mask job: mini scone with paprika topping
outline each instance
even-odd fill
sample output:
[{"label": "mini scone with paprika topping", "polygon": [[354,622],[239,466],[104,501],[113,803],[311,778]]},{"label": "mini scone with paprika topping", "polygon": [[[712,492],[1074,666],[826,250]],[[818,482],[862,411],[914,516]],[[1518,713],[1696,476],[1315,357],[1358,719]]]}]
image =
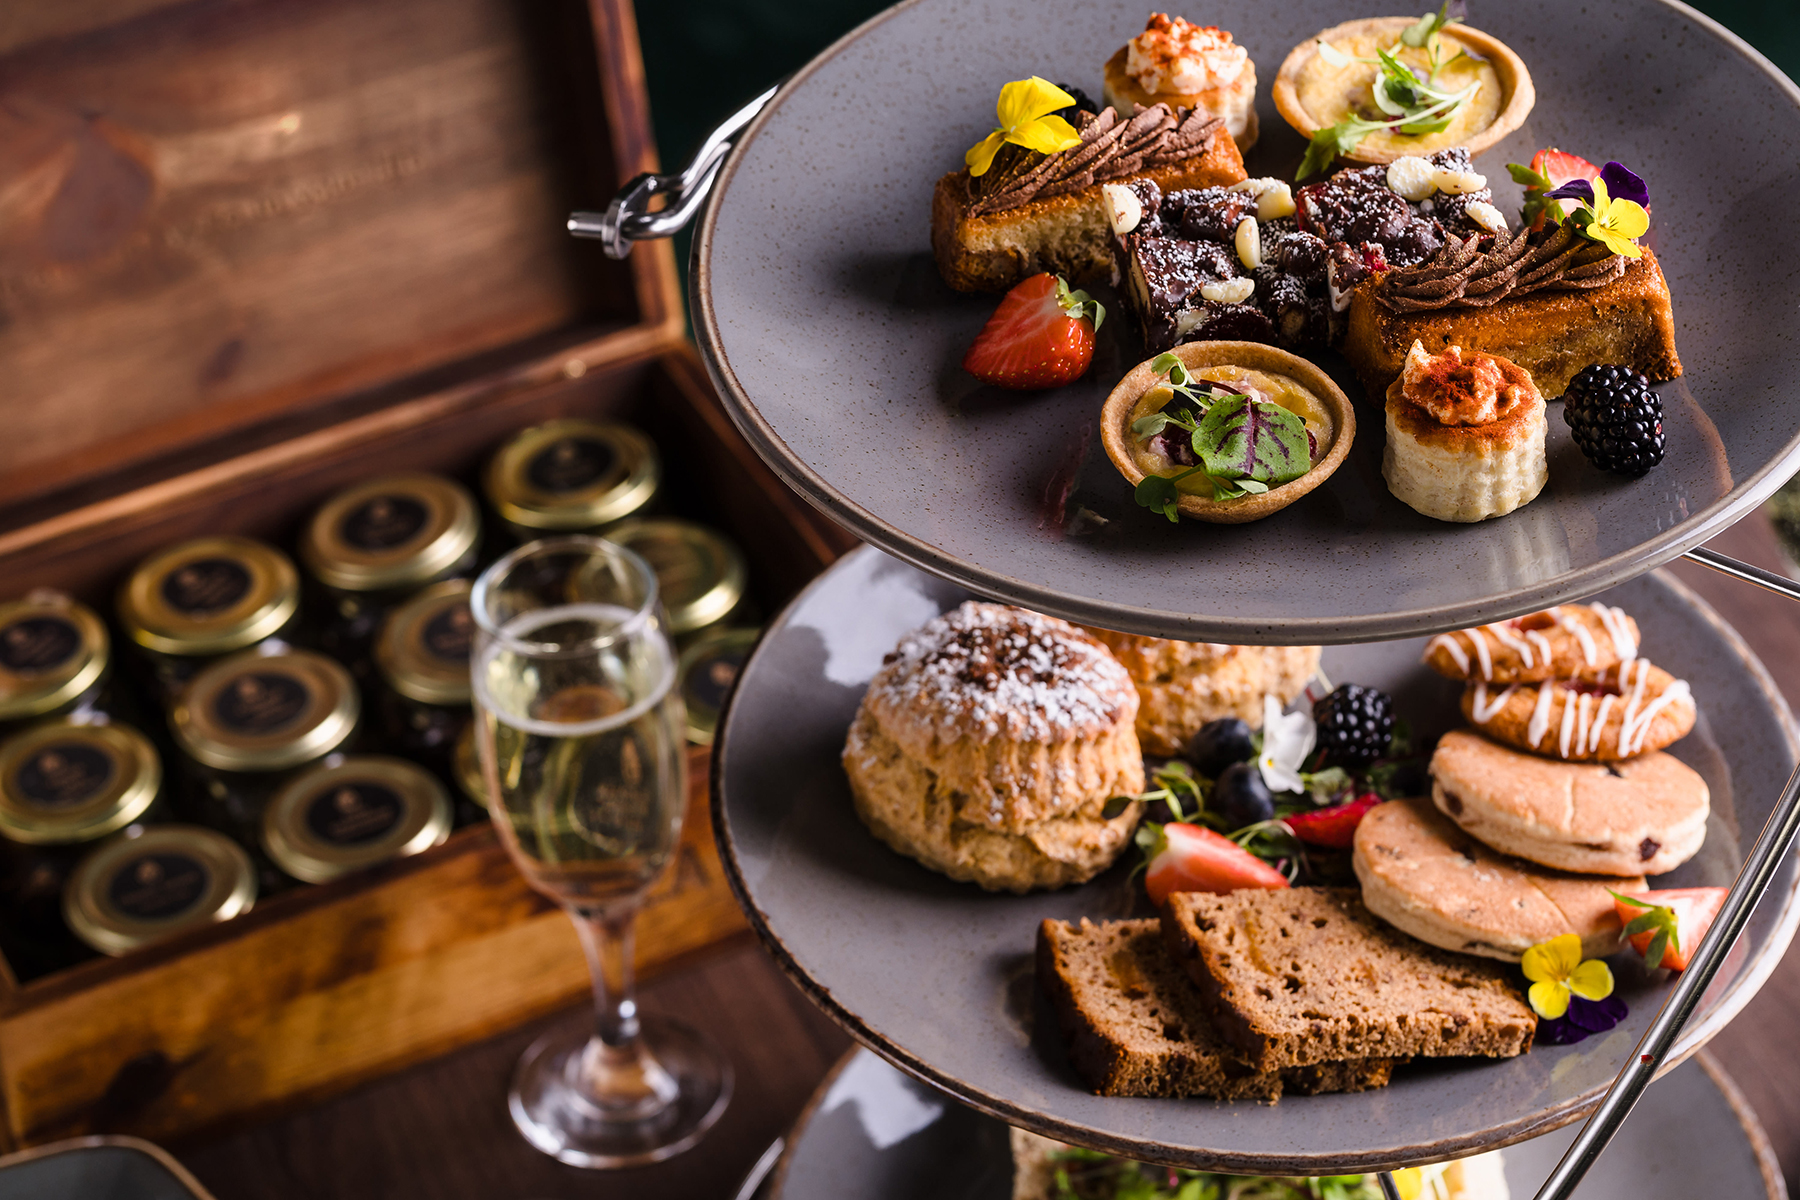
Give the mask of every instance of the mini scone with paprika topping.
[{"label": "mini scone with paprika topping", "polygon": [[1259,136],[1255,109],[1256,71],[1246,49],[1235,43],[1230,33],[1215,26],[1198,26],[1178,16],[1152,12],[1143,31],[1108,59],[1104,68],[1104,103],[1125,114],[1163,102],[1173,109],[1192,109],[1221,119],[1241,152],[1248,152]]},{"label": "mini scone with paprika topping", "polygon": [[1504,358],[1452,345],[1435,355],[1414,342],[1400,376],[1386,390],[1386,440],[1382,473],[1392,493],[1420,513],[1444,521],[1474,522],[1508,514],[1536,497],[1547,481],[1545,402],[1526,371]]}]

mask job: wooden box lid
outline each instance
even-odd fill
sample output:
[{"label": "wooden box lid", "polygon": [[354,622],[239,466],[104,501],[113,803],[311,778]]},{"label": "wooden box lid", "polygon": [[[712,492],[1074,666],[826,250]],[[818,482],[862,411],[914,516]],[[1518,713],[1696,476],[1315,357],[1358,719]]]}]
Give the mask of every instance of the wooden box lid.
[{"label": "wooden box lid", "polygon": [[0,526],[3,530],[394,404],[482,382],[571,370],[667,348],[682,337],[678,290],[668,246],[648,243],[621,264],[564,232],[569,210],[603,203],[627,179],[655,165],[630,0],[86,0],[80,3],[10,5],[0,19]]}]

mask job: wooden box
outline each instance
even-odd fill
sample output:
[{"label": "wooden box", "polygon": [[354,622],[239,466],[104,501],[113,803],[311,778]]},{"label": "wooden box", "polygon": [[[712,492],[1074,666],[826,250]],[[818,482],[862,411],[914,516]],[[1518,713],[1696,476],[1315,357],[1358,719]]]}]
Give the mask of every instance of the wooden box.
[{"label": "wooden box", "polygon": [[[757,597],[768,611],[849,544],[776,481],[729,426],[686,345],[669,247],[649,242],[620,264],[562,232],[570,208],[597,204],[654,162],[629,0],[95,0],[75,5],[17,5],[0,14],[0,524],[0,598],[52,585],[107,609],[119,576],[152,548],[208,532],[245,532],[287,544],[310,508],[334,490],[377,473],[418,467],[474,478],[478,463],[509,432],[556,415],[618,415],[642,425],[663,447],[672,507],[725,528],[747,550]],[[0,1147],[106,1131],[169,1139],[326,1094],[565,1005],[589,986],[574,932],[560,911],[526,887],[487,827],[473,826],[426,853],[329,884],[279,894],[247,915],[116,959],[93,961],[22,985],[0,966]],[[705,755],[695,754],[690,818],[677,868],[658,884],[639,936],[640,964],[650,969],[743,928],[705,826]]]}]

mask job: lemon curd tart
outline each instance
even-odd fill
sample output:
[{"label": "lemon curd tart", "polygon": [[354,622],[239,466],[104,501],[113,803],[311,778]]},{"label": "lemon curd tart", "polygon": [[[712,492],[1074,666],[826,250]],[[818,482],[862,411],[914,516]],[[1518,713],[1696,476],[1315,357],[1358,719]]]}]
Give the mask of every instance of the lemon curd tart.
[{"label": "lemon curd tart", "polygon": [[[1448,111],[1449,123],[1440,131],[1406,134],[1395,129],[1370,132],[1340,155],[1348,161],[1383,164],[1405,155],[1424,155],[1453,146],[1465,146],[1472,155],[1482,153],[1521,125],[1535,103],[1535,92],[1526,65],[1509,47],[1490,35],[1458,23],[1443,27],[1435,36],[1442,40],[1435,85],[1444,92],[1457,92],[1476,84],[1475,94]],[[1381,120],[1387,116],[1375,100],[1373,89],[1378,77],[1376,50],[1391,51],[1405,66],[1429,68],[1428,49],[1403,43],[1401,36],[1417,23],[1410,17],[1356,19],[1325,30],[1292,49],[1279,71],[1270,90],[1279,113],[1306,138],[1350,118]]]}]

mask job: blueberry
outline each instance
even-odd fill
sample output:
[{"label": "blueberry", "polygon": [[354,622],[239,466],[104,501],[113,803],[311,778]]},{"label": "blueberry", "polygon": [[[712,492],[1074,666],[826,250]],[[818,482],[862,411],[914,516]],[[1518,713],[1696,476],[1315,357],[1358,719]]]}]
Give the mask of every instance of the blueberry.
[{"label": "blueberry", "polygon": [[1274,799],[1256,764],[1241,762],[1226,767],[1217,778],[1212,804],[1213,808],[1233,830],[1272,818],[1274,814]]},{"label": "blueberry", "polygon": [[1226,767],[1250,759],[1254,753],[1251,727],[1241,719],[1228,717],[1213,720],[1201,727],[1188,742],[1184,755],[1199,773],[1209,778],[1217,778]]}]

